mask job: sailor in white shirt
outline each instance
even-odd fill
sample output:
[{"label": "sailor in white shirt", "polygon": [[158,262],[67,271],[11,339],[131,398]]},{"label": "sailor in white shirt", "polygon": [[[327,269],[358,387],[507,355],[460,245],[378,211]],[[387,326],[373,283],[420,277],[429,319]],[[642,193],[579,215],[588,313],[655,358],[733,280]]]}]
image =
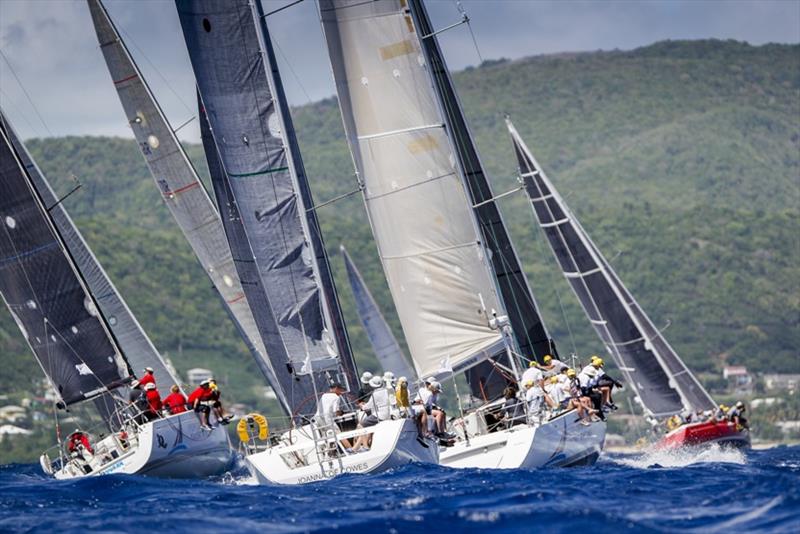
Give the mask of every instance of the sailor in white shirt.
[{"label": "sailor in white shirt", "polygon": [[524,385],[530,380],[537,384],[540,382],[543,377],[542,373],[537,367],[537,362],[533,359],[529,364],[529,368],[525,370],[521,378],[521,383]]},{"label": "sailor in white shirt", "polygon": [[571,395],[564,389],[564,385],[559,380],[558,376],[553,376],[545,382],[545,390],[552,400],[556,407],[561,409],[565,408]]},{"label": "sailor in white shirt", "polygon": [[567,367],[567,365],[559,360],[555,359],[550,355],[545,355],[543,358],[543,364],[537,366],[542,373],[544,378],[548,378],[552,376],[556,375],[561,372],[561,370]]},{"label": "sailor in white shirt", "polygon": [[[329,392],[323,394],[318,401],[315,419],[318,426],[329,426],[335,423],[335,417],[342,415],[341,395],[346,390],[341,384],[335,383],[330,386]],[[346,439],[342,439],[341,442],[344,447],[349,448],[351,443]]]}]

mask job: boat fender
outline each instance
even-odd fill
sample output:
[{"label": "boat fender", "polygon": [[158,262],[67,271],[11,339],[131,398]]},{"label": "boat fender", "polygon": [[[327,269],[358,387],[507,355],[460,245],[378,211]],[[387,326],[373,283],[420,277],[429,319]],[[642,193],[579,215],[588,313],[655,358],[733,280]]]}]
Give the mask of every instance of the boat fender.
[{"label": "boat fender", "polygon": [[256,413],[252,413],[241,419],[237,425],[237,432],[241,441],[248,442],[252,439],[266,440],[269,433],[268,421],[263,415]]},{"label": "boat fender", "polygon": [[45,453],[40,456],[40,465],[44,473],[48,475],[53,475],[53,471],[51,462],[49,457],[47,453]]}]

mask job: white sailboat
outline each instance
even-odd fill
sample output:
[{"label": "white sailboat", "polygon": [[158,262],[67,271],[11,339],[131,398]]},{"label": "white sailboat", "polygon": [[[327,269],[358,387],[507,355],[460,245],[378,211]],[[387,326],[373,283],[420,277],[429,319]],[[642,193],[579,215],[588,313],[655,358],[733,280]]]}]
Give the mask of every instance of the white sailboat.
[{"label": "white sailboat", "polygon": [[[274,433],[264,448],[249,439],[245,447],[247,468],[263,483],[298,484],[331,477],[346,472],[375,472],[411,462],[437,462],[438,447],[418,438],[415,423],[407,419],[385,420],[367,428],[355,428],[354,415],[338,424],[326,424],[315,418],[317,398],[335,382],[348,388],[357,386],[355,365],[284,92],[260,2],[209,0],[191,1],[177,0],[178,11],[201,98],[201,126],[205,151],[228,242],[259,335],[276,372],[276,386],[286,399],[290,430]],[[368,451],[352,452],[341,443],[363,435],[372,436]]]},{"label": "white sailboat", "polygon": [[0,239],[0,293],[59,399],[57,406],[60,410],[91,400],[103,422],[96,432],[81,431],[88,439],[84,442],[59,436],[59,445],[42,455],[40,462],[44,471],[59,479],[113,473],[132,473],[171,477],[194,477],[220,474],[232,465],[233,451],[224,428],[202,429],[196,414],[189,412],[144,422],[128,407],[126,386],[133,376],[132,367],[152,366],[161,384],[176,381],[101,267],[48,184],[0,111],[0,217],[3,223]]},{"label": "white sailboat", "polygon": [[418,376],[444,378],[465,372],[474,398],[484,403],[453,424],[460,437],[453,446],[440,451],[440,463],[447,466],[505,468],[590,464],[598,458],[605,438],[605,422],[580,425],[573,411],[545,421],[531,419],[510,428],[487,424],[487,415],[500,410],[499,395],[509,382],[519,380],[519,353],[541,360],[554,350],[486,178],[424,5],[418,0],[320,0],[320,12],[346,132],[378,251]]}]

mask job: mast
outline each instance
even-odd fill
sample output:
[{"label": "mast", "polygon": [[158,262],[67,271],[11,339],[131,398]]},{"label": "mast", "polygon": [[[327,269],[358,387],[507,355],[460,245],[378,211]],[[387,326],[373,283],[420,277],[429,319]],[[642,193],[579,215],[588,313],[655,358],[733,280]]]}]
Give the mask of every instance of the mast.
[{"label": "mast", "polygon": [[259,368],[275,391],[279,402],[287,413],[291,411],[288,401],[279,386],[277,378],[260,336],[234,263],[221,218],[191,162],[100,0],[87,0],[102,53],[130,126],[156,185],[166,205],[221,299],[228,314],[254,358]]},{"label": "mast", "polygon": [[596,247],[547,177],[511,122],[507,120],[524,185],[535,215],[567,280],[578,298],[590,322],[630,384],[636,392],[647,413],[654,417],[665,417],[686,409],[695,410],[714,409],[715,403],[644,313]]},{"label": "mast", "polygon": [[62,400],[62,407],[100,396],[124,384],[131,374],[130,368],[101,310],[73,258],[9,136],[4,116],[0,110],[0,223],[0,293],[56,393]]},{"label": "mast", "polygon": [[326,295],[336,296],[333,285],[325,286],[318,259],[324,254],[314,248],[315,239],[310,228],[316,222],[309,220],[300,182],[305,172],[298,172],[300,157],[287,136],[292,127],[278,98],[280,81],[271,76],[270,55],[264,51],[267,36],[259,33],[261,16],[256,6],[246,0],[203,0],[199,1],[177,0],[178,12],[209,125],[207,138],[214,141],[215,151],[206,147],[207,158],[219,157],[212,178],[219,205],[235,211],[236,217],[224,217],[226,232],[240,276],[245,279],[244,262],[251,262],[256,276],[243,286],[263,341],[294,413],[309,415],[315,410],[315,390],[325,388],[333,379],[355,384],[354,364],[342,360],[352,358],[346,337],[338,336],[334,323],[335,313]]},{"label": "mast", "polygon": [[[540,316],[536,302],[497,205],[479,156],[436,36],[422,0],[408,0],[408,9],[417,31],[417,35],[430,77],[458,165],[461,171],[486,248],[491,252],[491,261],[503,303],[510,320],[513,332],[520,350],[524,356],[535,357],[540,363],[545,354],[557,355],[555,347]],[[407,2],[401,0],[401,5]]]},{"label": "mast", "polygon": [[418,377],[404,356],[399,344],[359,271],[343,244],[340,248],[343,257],[350,286],[354,296],[359,317],[372,346],[381,367],[384,371],[392,371],[397,377],[404,376],[408,378],[410,382],[415,382]]},{"label": "mast", "polygon": [[367,2],[357,0],[321,0],[320,14],[333,70],[344,126],[377,248],[417,374],[421,377],[436,375],[449,360],[454,373],[468,370],[507,350],[502,332],[490,325],[493,312],[504,314],[482,241],[436,99],[428,75],[414,24],[402,0]]}]

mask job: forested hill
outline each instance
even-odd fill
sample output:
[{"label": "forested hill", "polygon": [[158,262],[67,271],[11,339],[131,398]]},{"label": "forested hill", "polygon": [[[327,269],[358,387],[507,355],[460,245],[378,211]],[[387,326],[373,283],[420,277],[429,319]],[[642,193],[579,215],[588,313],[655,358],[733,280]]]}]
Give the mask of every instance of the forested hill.
[{"label": "forested hill", "polygon": [[[693,369],[716,373],[723,364],[744,364],[757,371],[799,372],[800,320],[800,46],[779,45],[752,46],[734,41],[662,42],[632,51],[565,54],[489,62],[454,75],[460,95],[496,194],[515,187],[516,167],[502,117],[507,112],[580,220],[657,325],[670,325],[665,335]],[[132,139],[72,137],[29,141],[28,148],[59,192],[69,191],[73,173],[85,185],[64,202],[157,346],[170,356],[180,371],[200,364],[227,378],[227,391],[240,400],[252,399],[260,378],[207,280],[171,219]],[[501,205],[546,320],[564,355],[575,350],[582,357],[602,350],[537,231],[522,195],[511,195]],[[375,371],[364,335],[356,318],[337,249],[340,243],[347,245],[386,314],[400,334],[360,200],[356,195],[318,210],[360,364]],[[304,157],[318,204],[355,188],[353,171],[334,99],[293,110]],[[5,307],[0,312],[0,387],[5,393],[27,389],[40,372]],[[193,158],[204,171],[200,147],[188,147]]]}]

